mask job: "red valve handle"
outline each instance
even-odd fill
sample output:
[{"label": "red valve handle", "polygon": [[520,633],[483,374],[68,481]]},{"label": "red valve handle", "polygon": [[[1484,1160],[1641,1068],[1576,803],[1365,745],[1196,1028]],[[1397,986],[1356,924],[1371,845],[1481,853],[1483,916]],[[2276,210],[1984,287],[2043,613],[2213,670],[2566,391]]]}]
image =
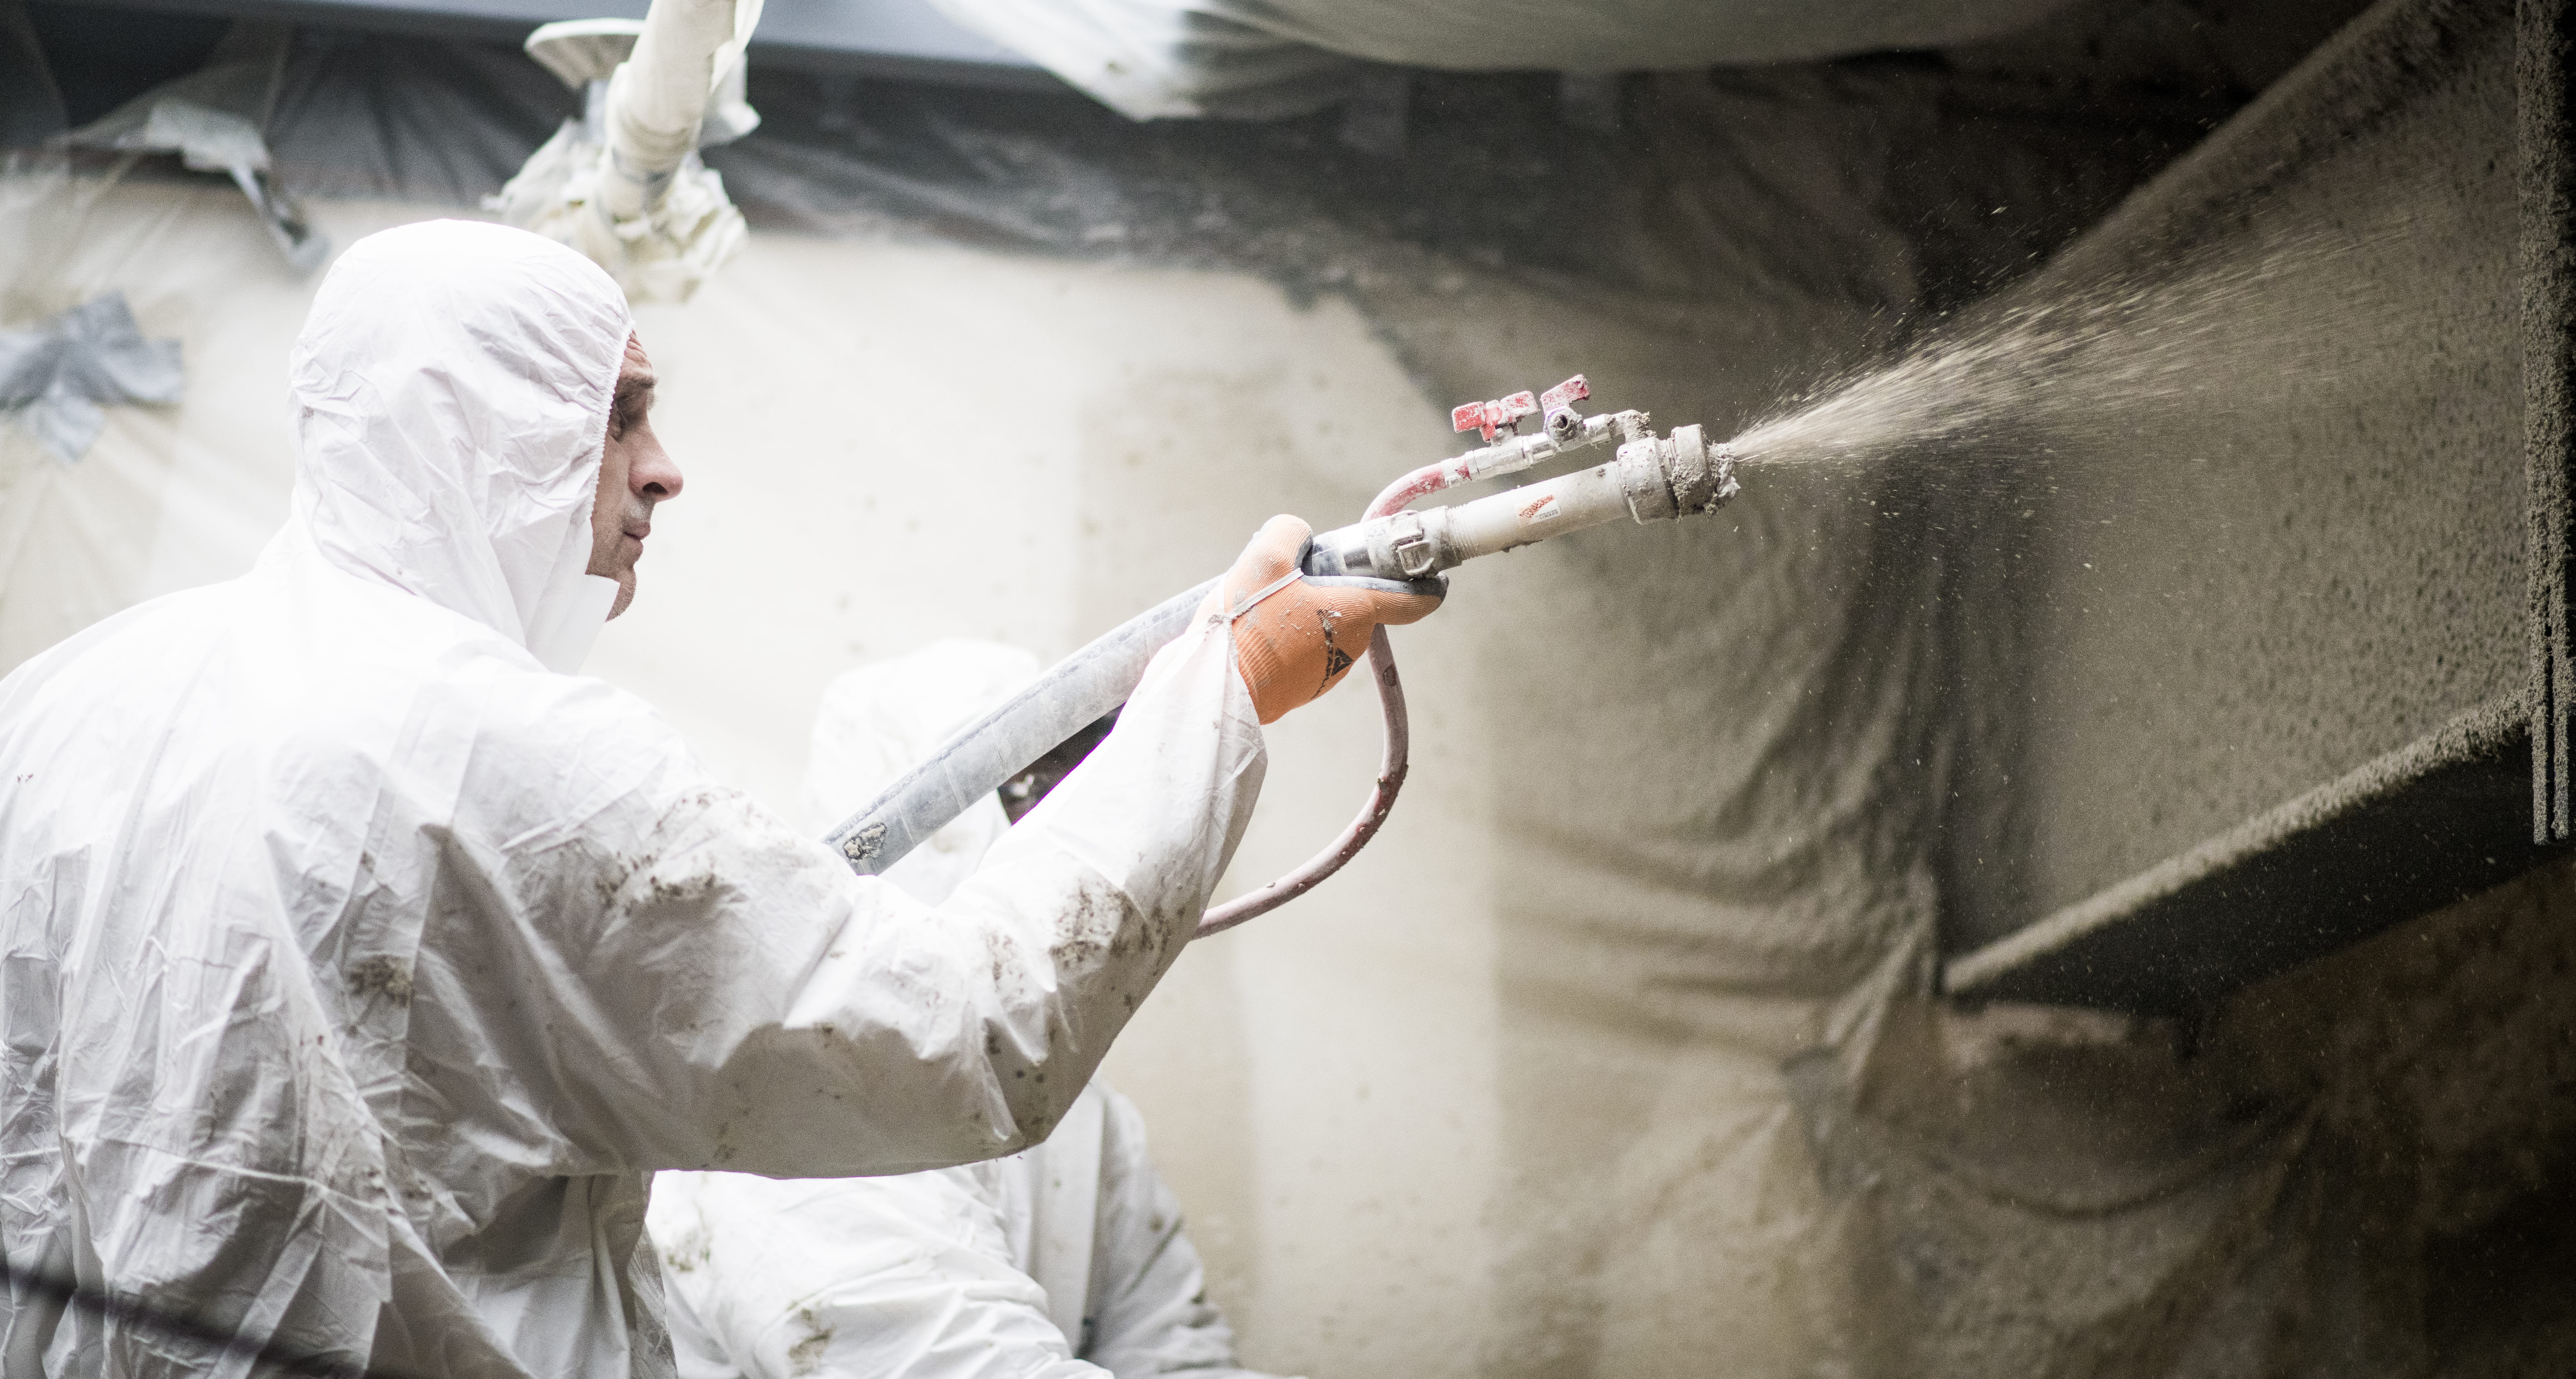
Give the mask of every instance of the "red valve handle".
[{"label": "red valve handle", "polygon": [[1530,392],[1525,390],[1500,399],[1459,405],[1452,411],[1453,431],[1479,430],[1487,443],[1494,440],[1499,429],[1508,428],[1517,431],[1519,419],[1540,413],[1538,399]]}]

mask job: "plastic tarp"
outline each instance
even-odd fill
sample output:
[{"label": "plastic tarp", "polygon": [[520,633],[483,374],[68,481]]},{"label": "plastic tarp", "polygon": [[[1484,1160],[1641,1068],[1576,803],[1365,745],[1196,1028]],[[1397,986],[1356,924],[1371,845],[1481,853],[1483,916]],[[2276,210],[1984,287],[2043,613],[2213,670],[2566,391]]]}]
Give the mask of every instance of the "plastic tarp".
[{"label": "plastic tarp", "polygon": [[234,181],[265,222],[281,251],[297,269],[309,270],[321,262],[331,246],[314,235],[298,207],[275,185],[264,131],[293,32],[279,25],[236,25],[198,72],[149,91],[69,135],[73,146],[122,152],[172,154],[189,170],[222,173]]}]

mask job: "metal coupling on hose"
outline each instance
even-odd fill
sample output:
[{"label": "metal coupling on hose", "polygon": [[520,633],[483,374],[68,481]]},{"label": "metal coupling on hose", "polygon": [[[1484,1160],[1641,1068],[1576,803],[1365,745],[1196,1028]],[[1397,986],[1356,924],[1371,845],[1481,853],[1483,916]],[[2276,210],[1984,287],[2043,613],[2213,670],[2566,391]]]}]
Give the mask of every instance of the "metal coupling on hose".
[{"label": "metal coupling on hose", "polygon": [[1734,476],[1734,456],[1730,445],[1708,445],[1701,427],[1695,424],[1676,428],[1668,438],[1646,436],[1620,446],[1613,465],[1630,517],[1640,523],[1712,512],[1736,495],[1740,487]]}]

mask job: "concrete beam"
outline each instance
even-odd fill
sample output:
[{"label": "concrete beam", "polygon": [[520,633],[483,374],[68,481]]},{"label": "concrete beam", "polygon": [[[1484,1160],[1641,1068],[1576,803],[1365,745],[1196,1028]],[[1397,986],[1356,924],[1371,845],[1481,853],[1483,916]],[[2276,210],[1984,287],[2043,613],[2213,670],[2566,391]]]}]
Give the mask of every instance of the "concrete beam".
[{"label": "concrete beam", "polygon": [[2566,841],[2536,844],[2530,838],[2530,710],[2520,699],[2509,699],[2471,711],[2427,737],[2006,937],[1945,964],[1944,989],[1954,998],[2063,1004],[2169,1015],[2346,946],[2390,926],[2498,885],[2570,850]]},{"label": "concrete beam", "polygon": [[[2177,1013],[2493,886],[2569,851],[2572,501],[2569,398],[2576,398],[2576,172],[2571,174],[2567,0],[2385,0],[2044,271],[2064,282],[2111,281],[2179,262],[2266,262],[2228,307],[2196,322],[2213,346],[2228,342],[2226,315],[2275,315],[2281,375],[2213,374],[2194,385],[2238,435],[2177,428],[2069,453],[2060,468],[2070,515],[2118,517],[2120,526],[2055,534],[2091,578],[2071,578],[2063,562],[2026,582],[2039,669],[2000,755],[2034,823],[2018,862],[2048,884],[1996,893],[1963,924],[1943,978],[1951,996]],[[2348,299],[2297,265],[2308,248],[2339,255],[2403,241],[2415,251],[2369,259],[2372,292]],[[2291,349],[2341,337],[2352,346],[2315,369]],[[2182,479],[2183,501],[2164,503],[2156,465]],[[2335,368],[2378,383],[2337,392]]]}]

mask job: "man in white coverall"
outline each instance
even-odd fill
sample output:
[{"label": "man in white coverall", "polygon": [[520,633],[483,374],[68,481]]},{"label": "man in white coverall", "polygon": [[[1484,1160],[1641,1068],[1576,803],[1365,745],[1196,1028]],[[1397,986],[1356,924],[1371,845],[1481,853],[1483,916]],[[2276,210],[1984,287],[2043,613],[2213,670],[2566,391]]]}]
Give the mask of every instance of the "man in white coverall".
[{"label": "man in white coverall", "polygon": [[[1182,1226],[1180,1204],[1151,1165],[1141,1115],[1096,1078],[1046,1142],[1005,1159],[904,1176],[793,1180],[732,1173],[658,1174],[647,1225],[663,1259],[671,1331],[683,1379],[1131,1379],[1184,1374],[1194,1379],[1263,1379],[1234,1367],[1231,1329],[1204,1295],[1203,1268]],[[806,787],[806,821],[817,833],[849,816],[949,736],[1038,677],[1038,659],[1017,648],[980,641],[948,641],[841,675],[826,691],[816,719]],[[1001,795],[982,799],[884,874],[889,882],[934,905],[953,892],[1010,825]]]},{"label": "man in white coverall", "polygon": [[[613,281],[570,249],[500,226],[444,222],[387,231],[353,245],[324,281],[290,362],[299,474],[287,523],[245,577],[129,609],[27,662],[0,684],[0,1243],[13,1282],[0,1323],[0,1367],[19,1375],[248,1375],[254,1357],[154,1322],[170,1312],[259,1344],[419,1375],[567,1379],[669,1373],[657,1262],[642,1238],[647,1174],[674,1167],[809,1176],[904,1172],[990,1158],[1043,1139],[1186,939],[1259,789],[1262,721],[1326,689],[1327,644],[1427,613],[1434,598],[1289,582],[1302,529],[1290,518],[1266,526],[1192,629],[1158,655],[1109,740],[937,910],[872,879],[707,775],[648,706],[572,669],[631,579],[654,503],[679,491],[646,419],[650,379]],[[34,1278],[63,1280],[113,1306],[69,1306]]]}]

